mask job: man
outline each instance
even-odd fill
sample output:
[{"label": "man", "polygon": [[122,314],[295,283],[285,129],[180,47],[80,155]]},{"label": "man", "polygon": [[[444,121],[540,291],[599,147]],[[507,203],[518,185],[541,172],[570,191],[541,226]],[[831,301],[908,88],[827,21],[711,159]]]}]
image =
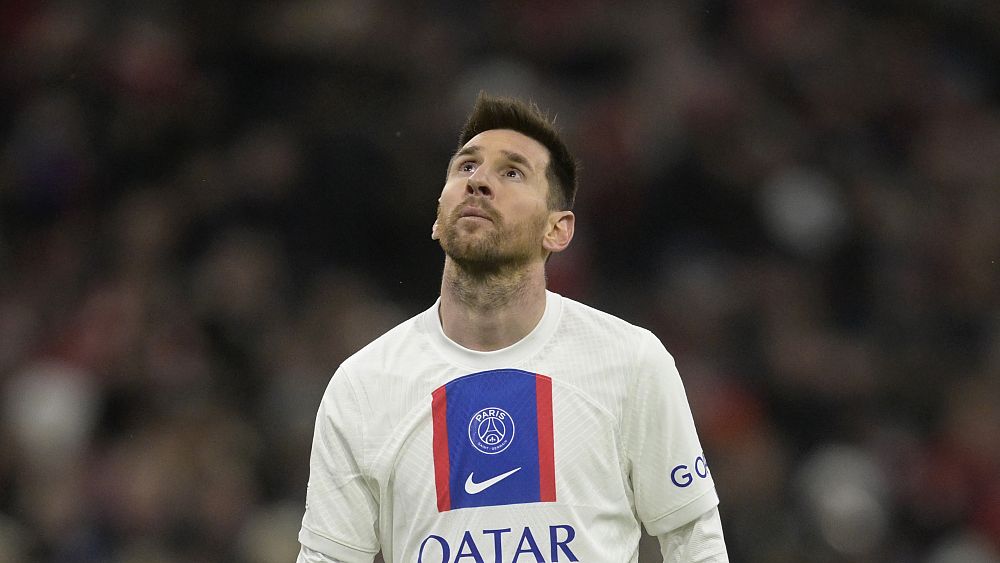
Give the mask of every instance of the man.
[{"label": "man", "polygon": [[665,561],[727,561],[714,486],[673,359],[650,332],[545,290],[545,263],[550,254],[564,250],[573,238],[576,163],[546,117],[524,102],[481,95],[460,135],[459,149],[451,160],[432,232],[446,253],[440,299],[431,308],[396,327],[345,361],[332,379],[319,408],[313,446],[306,510],[300,534],[299,563],[325,562],[370,563],[380,549],[387,562],[442,563],[558,562],[615,563],[636,562],[641,523],[659,539]]}]

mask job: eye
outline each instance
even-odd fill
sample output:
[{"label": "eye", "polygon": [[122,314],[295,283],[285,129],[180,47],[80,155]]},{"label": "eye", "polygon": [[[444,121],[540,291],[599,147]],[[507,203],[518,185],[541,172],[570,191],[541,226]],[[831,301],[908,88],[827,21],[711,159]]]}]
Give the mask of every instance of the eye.
[{"label": "eye", "polygon": [[470,173],[474,171],[476,167],[475,161],[471,160],[467,160],[459,163],[457,167],[457,170],[464,173]]},{"label": "eye", "polygon": [[515,179],[523,179],[524,177],[523,173],[519,170],[515,168],[510,168],[505,171],[504,174],[505,177]]}]

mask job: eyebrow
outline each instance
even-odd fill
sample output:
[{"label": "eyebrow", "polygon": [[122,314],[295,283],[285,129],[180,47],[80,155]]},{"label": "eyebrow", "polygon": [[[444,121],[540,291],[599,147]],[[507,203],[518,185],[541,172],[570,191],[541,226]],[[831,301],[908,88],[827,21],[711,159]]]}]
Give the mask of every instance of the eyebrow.
[{"label": "eyebrow", "polygon": [[462,148],[458,151],[451,157],[450,164],[454,162],[457,159],[462,156],[469,155],[473,154],[481,150],[481,147],[475,145],[471,145]]},{"label": "eyebrow", "polygon": [[505,150],[501,152],[506,159],[514,163],[520,164],[532,172],[535,170],[524,156],[518,153]]},{"label": "eyebrow", "polygon": [[[534,169],[526,157],[525,157],[519,153],[505,150],[500,150],[503,157],[511,162],[522,165],[531,172],[534,172]],[[481,151],[482,147],[475,145],[472,145],[461,148],[451,159],[452,163],[461,156],[471,155]]]}]

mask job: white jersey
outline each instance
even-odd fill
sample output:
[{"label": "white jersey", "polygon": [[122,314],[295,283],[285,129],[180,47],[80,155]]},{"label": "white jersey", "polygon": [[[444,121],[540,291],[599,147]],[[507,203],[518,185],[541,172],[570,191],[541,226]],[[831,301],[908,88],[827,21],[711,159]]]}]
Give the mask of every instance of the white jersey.
[{"label": "white jersey", "polygon": [[476,352],[457,345],[442,332],[436,305],[389,331],[345,361],[333,377],[320,405],[314,439],[306,510],[299,538],[302,544],[337,561],[370,563],[380,549],[387,562],[439,563],[548,562],[636,562],[641,520],[651,534],[659,535],[689,523],[719,503],[674,360],[651,332],[548,291],[545,313],[536,328],[517,344],[494,352]]}]

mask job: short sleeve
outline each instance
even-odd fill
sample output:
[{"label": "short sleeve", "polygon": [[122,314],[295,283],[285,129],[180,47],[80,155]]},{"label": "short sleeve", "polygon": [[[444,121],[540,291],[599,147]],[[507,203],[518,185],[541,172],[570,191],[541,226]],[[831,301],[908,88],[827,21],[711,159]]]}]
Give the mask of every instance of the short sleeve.
[{"label": "short sleeve", "polygon": [[637,360],[623,426],[623,439],[630,466],[630,474],[638,516],[650,534],[659,535],[691,522],[718,504],[718,498],[706,458],[702,450],[684,388],[673,358],[653,334],[645,331],[637,352]]},{"label": "short sleeve", "polygon": [[373,490],[366,476],[362,452],[364,422],[356,393],[342,367],[334,376],[325,393],[318,411],[310,461],[310,474],[306,499],[306,508],[299,537],[300,544],[343,563],[371,563],[380,547],[376,531],[378,516],[377,491]]}]

